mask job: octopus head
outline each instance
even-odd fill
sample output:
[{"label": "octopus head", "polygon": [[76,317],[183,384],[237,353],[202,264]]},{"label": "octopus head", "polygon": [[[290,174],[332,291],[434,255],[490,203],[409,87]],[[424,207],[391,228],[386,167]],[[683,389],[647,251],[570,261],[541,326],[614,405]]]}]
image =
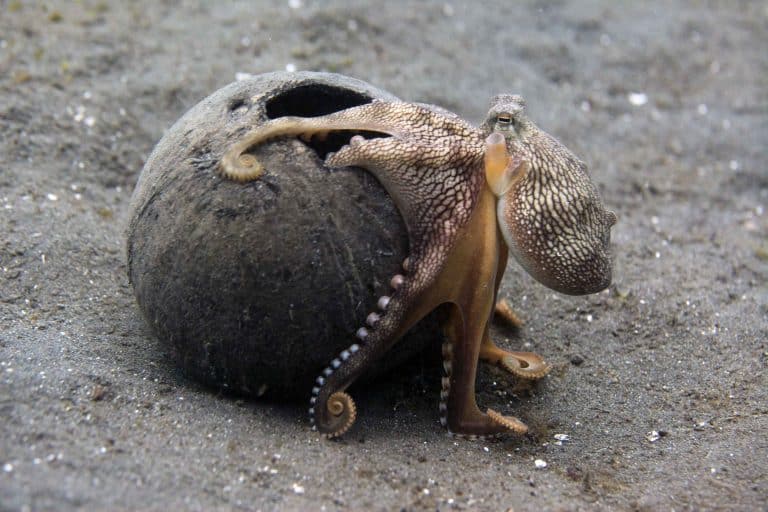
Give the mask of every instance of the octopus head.
[{"label": "octopus head", "polygon": [[488,117],[483,127],[487,133],[485,165],[489,186],[498,199],[497,208],[498,223],[506,243],[516,260],[539,282],[559,292],[574,295],[595,293],[610,285],[612,277],[612,257],[610,247],[610,229],[617,221],[616,215],[604,208],[598,193],[587,172],[586,165],[556,140],[533,124],[524,113],[524,101],[520,96],[500,95],[493,99]]}]

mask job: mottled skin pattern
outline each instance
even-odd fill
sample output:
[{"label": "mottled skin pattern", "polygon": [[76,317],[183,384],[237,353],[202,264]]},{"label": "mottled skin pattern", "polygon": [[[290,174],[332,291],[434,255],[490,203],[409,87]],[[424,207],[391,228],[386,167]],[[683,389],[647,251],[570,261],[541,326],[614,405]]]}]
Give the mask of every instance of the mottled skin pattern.
[{"label": "mottled skin pattern", "polygon": [[[610,227],[616,222],[615,214],[604,209],[596,190],[590,181],[585,165],[568,150],[522,115],[524,104],[520,96],[502,95],[496,98],[483,128],[487,133],[495,131],[505,135],[510,152],[529,162],[531,168],[526,179],[519,184],[514,201],[499,201],[497,214],[505,240],[520,264],[540,282],[563,293],[578,294],[594,293],[607,287],[611,280],[611,260],[608,255],[596,254],[594,249],[609,246]],[[500,123],[497,118],[500,111],[511,114],[510,121]]]},{"label": "mottled skin pattern", "polygon": [[375,102],[316,118],[283,117],[273,120],[243,136],[223,156],[219,167],[223,175],[236,181],[252,181],[267,172],[249,151],[257,145],[279,136],[325,137],[330,130],[374,131],[381,136],[367,139],[355,134],[338,152],[327,155],[326,165],[333,167],[358,166],[373,172],[393,198],[408,228],[410,251],[402,272],[391,279],[392,294],[378,298],[378,311],[370,313],[356,334],[359,341],[340,353],[319,376],[311,393],[309,413],[313,426],[331,438],[344,434],[356,418],[355,403],[344,390],[416,323],[439,305],[449,304],[449,315],[445,324],[444,365],[440,409],[442,422],[450,432],[473,438],[498,435],[507,432],[526,433],[527,427],[520,421],[489,409],[482,413],[475,402],[475,379],[478,360],[497,364],[518,377],[538,380],[550,369],[537,354],[507,351],[496,346],[489,337],[489,325],[509,251],[537,280],[558,291],[571,294],[592,293],[607,287],[612,276],[608,234],[616,216],[604,209],[582,162],[526,118],[520,96],[503,95],[493,98],[487,120],[478,129],[443,109],[418,104]]}]

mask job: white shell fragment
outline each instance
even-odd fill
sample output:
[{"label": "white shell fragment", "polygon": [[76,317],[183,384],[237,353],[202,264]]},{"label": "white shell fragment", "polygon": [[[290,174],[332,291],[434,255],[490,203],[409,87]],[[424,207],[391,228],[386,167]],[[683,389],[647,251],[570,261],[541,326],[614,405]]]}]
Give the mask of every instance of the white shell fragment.
[{"label": "white shell fragment", "polygon": [[639,92],[630,92],[627,97],[630,104],[634,106],[641,106],[645,105],[648,101],[648,97],[645,93]]}]

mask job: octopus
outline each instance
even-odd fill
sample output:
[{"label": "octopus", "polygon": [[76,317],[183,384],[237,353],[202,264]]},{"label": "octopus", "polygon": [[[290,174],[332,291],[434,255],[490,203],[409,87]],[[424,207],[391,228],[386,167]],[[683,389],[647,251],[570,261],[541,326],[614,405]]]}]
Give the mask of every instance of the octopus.
[{"label": "octopus", "polygon": [[373,173],[392,198],[406,225],[410,249],[401,271],[390,279],[391,293],[377,299],[377,311],[370,312],[356,333],[356,342],[338,354],[318,376],[311,391],[309,414],[312,427],[331,439],[347,433],[357,417],[356,404],[345,390],[381,357],[415,324],[439,306],[447,309],[442,350],[444,374],[439,404],[440,420],[450,433],[470,438],[494,437],[508,433],[524,434],[528,428],[520,419],[489,409],[482,411],[476,402],[475,385],[478,361],[496,365],[518,378],[536,380],[546,375],[550,367],[537,353],[506,351],[491,340],[489,325],[496,309],[513,318],[507,304],[496,300],[509,254],[534,278],[553,290],[572,295],[596,293],[611,283],[610,230],[618,218],[604,206],[583,162],[554,138],[537,127],[526,114],[522,96],[505,94],[493,98],[485,121],[478,128],[445,109],[420,103],[376,101],[317,117],[278,117],[248,132],[226,149],[217,167],[225,178],[241,182],[255,181],[268,172],[253,154],[254,148],[278,137],[325,138],[331,131],[352,134],[347,143],[324,158],[327,168],[358,167]]}]

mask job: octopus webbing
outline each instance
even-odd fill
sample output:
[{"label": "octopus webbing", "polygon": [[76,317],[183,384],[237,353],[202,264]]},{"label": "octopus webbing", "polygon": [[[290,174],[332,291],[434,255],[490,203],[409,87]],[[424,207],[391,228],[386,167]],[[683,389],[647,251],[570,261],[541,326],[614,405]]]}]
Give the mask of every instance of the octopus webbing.
[{"label": "octopus webbing", "polygon": [[251,152],[256,146],[281,136],[324,137],[333,131],[356,132],[343,147],[325,157],[327,167],[357,166],[371,172],[391,195],[406,224],[410,248],[400,273],[390,279],[391,294],[378,298],[378,311],[370,312],[356,333],[357,341],[333,359],[317,378],[311,393],[309,413],[313,427],[330,438],[345,434],[356,420],[356,405],[346,389],[405,334],[416,323],[440,305],[448,305],[443,348],[444,370],[440,402],[440,421],[452,433],[469,437],[493,436],[509,432],[525,433],[528,427],[518,419],[492,410],[481,411],[475,399],[475,381],[478,361],[490,362],[523,379],[540,379],[550,367],[535,353],[505,351],[490,339],[489,326],[509,252],[538,282],[565,294],[589,294],[605,289],[611,281],[610,229],[617,215],[605,209],[582,161],[552,137],[538,128],[525,114],[523,98],[514,94],[493,97],[486,121],[477,128],[444,109],[416,103],[376,101],[318,117],[278,117],[249,132],[229,147],[218,165],[223,177],[242,182],[256,180],[268,172]]}]

